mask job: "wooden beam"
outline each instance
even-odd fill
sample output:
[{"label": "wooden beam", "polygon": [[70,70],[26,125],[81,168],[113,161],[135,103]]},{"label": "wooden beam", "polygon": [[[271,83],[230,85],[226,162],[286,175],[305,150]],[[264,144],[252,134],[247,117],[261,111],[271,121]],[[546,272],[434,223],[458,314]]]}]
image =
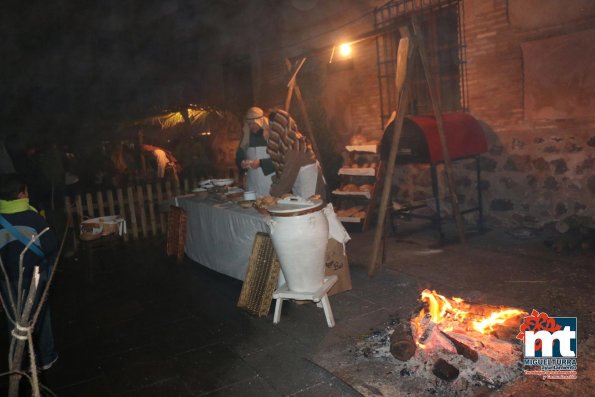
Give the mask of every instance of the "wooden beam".
[{"label": "wooden beam", "polygon": [[[294,91],[297,100],[301,115],[302,115],[305,126],[304,132],[311,144],[314,152],[323,172],[324,170],[323,164],[318,148],[317,143],[314,137],[311,123],[300,88],[297,82],[297,74],[305,62],[306,58],[302,58],[296,69],[293,73],[288,85],[288,91],[285,105],[285,109],[289,114],[289,109]],[[290,61],[286,59],[286,65],[289,72],[292,72],[292,66]]]},{"label": "wooden beam", "polygon": [[372,255],[368,267],[368,274],[373,275],[376,273],[378,260],[385,227],[385,219],[392,189],[392,182],[402,128],[406,110],[408,106],[411,81],[415,61],[414,52],[416,44],[411,38],[405,35],[399,42],[397,53],[396,85],[397,101],[396,118],[393,125],[392,136],[392,141],[389,156],[387,163],[380,204],[372,249]]},{"label": "wooden beam", "polygon": [[463,220],[460,212],[453,172],[452,163],[449,153],[446,138],[443,122],[440,102],[432,76],[430,72],[428,58],[423,44],[423,36],[415,14],[412,18],[412,23],[415,36],[419,43],[418,48],[426,80],[428,87],[433,110],[436,119],[438,132],[440,140],[445,167],[445,171],[451,196],[451,202],[453,215],[456,223],[460,243],[465,241]]},{"label": "wooden beam", "polygon": [[288,70],[292,75],[287,85],[288,89],[284,109],[286,111],[289,113],[294,89],[297,83],[296,82],[297,75],[307,58],[303,57],[297,66],[294,71],[290,61],[286,57],[285,62]]}]

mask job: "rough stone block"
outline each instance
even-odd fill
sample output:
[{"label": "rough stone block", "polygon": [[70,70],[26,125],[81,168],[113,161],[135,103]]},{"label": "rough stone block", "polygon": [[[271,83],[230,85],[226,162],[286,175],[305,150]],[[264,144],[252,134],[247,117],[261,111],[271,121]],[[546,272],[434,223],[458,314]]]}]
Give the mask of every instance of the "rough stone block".
[{"label": "rough stone block", "polygon": [[585,170],[592,170],[595,166],[595,158],[589,157],[581,162],[577,167],[576,172],[578,174],[583,174]]},{"label": "rough stone block", "polygon": [[548,171],[550,170],[550,166],[548,162],[542,157],[535,159],[532,162],[533,167],[538,170],[541,171]]},{"label": "rough stone block", "polygon": [[577,145],[577,144],[571,142],[567,142],[564,146],[564,151],[570,153],[575,153],[580,151],[583,149],[582,146]]},{"label": "rough stone block", "polygon": [[472,182],[470,178],[466,176],[459,178],[456,181],[456,185],[458,186],[467,187],[471,186]]},{"label": "rough stone block", "polygon": [[521,172],[527,172],[531,170],[532,166],[531,161],[531,157],[528,155],[511,155],[507,160],[507,161],[503,168],[508,171]]},{"label": "rough stone block", "polygon": [[[549,176],[545,178],[543,187],[548,190],[557,191],[559,190],[560,185],[558,181],[553,176]],[[594,182],[595,184],[595,179]]]},{"label": "rough stone block", "polygon": [[495,199],[491,201],[490,205],[490,209],[493,211],[510,211],[514,209],[514,205],[511,200],[507,199]]},{"label": "rough stone block", "polygon": [[554,173],[557,175],[560,175],[565,173],[569,170],[568,169],[566,162],[564,159],[557,159],[550,162],[554,169]]},{"label": "rough stone block", "polygon": [[[480,167],[481,171],[490,172],[494,172],[497,166],[498,162],[494,159],[485,156],[481,156],[483,157],[480,157]],[[469,164],[465,165],[465,169],[475,170],[475,164]]]},{"label": "rough stone block", "polygon": [[513,179],[509,177],[504,177],[500,178],[500,182],[508,189],[511,189],[517,186],[517,183],[513,181]]},{"label": "rough stone block", "polygon": [[588,179],[587,182],[587,186],[592,195],[594,195],[595,197],[595,175],[591,175]]},{"label": "rough stone block", "polygon": [[489,152],[491,155],[498,156],[502,154],[504,150],[504,147],[501,145],[492,145],[489,150]]},{"label": "rough stone block", "polygon": [[558,217],[563,215],[567,213],[568,211],[568,209],[565,203],[561,202],[559,202],[556,204],[555,211],[555,215]]}]

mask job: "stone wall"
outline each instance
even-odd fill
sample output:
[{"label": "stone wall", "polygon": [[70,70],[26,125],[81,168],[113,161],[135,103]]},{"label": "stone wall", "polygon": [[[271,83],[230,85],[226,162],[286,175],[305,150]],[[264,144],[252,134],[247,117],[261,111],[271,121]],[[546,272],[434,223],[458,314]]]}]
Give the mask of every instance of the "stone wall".
[{"label": "stone wall", "polygon": [[[595,47],[582,46],[568,58],[562,60],[554,53],[547,57],[547,52],[554,48],[562,54],[577,44],[573,41],[585,34],[593,37],[595,9],[591,3],[580,0],[566,2],[563,18],[556,18],[557,3],[527,1],[521,9],[518,2],[466,0],[464,21],[467,45],[469,100],[470,113],[485,124],[490,150],[483,160],[484,205],[493,224],[507,224],[537,225],[575,215],[594,216],[595,178],[592,171],[595,160],[595,117],[593,81],[585,76],[592,75]],[[584,103],[581,107],[590,109],[579,114],[572,113]],[[551,69],[558,63],[563,63],[562,67]],[[591,94],[582,95],[586,87]],[[526,51],[535,46],[537,51]],[[569,42],[560,41],[568,36]]]}]

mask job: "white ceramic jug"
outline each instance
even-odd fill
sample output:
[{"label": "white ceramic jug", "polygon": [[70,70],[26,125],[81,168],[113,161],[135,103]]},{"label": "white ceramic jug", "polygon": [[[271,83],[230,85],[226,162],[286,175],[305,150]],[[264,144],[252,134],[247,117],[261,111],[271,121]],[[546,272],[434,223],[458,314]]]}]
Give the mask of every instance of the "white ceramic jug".
[{"label": "white ceramic jug", "polygon": [[316,292],[322,285],[325,272],[325,258],[328,239],[329,228],[327,219],[323,212],[323,203],[319,200],[307,200],[297,197],[292,197],[280,201],[268,210],[272,218],[269,222],[273,246],[277,254],[289,289],[296,292]]}]

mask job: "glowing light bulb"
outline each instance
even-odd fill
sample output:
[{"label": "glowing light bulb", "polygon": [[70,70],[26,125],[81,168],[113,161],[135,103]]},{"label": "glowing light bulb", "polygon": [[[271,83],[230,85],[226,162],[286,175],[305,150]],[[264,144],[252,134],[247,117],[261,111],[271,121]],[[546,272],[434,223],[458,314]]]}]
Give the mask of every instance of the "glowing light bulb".
[{"label": "glowing light bulb", "polygon": [[339,47],[339,52],[343,57],[347,57],[351,55],[352,51],[351,45],[347,43],[343,44],[342,43]]}]

